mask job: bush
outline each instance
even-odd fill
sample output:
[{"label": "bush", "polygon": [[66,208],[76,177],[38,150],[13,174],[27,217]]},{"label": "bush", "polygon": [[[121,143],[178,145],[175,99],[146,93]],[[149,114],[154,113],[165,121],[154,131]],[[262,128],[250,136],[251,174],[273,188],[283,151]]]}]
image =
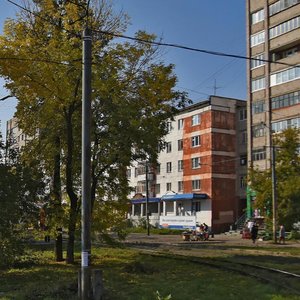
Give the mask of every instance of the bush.
[{"label": "bush", "polygon": [[8,268],[14,264],[19,260],[21,256],[24,252],[24,249],[19,241],[13,238],[1,238],[0,241],[0,258],[1,256],[0,263],[0,268]]},{"label": "bush", "polygon": [[159,292],[157,290],[156,293],[156,299],[159,300],[171,300],[172,299],[171,295],[169,295],[165,297],[161,296]]},{"label": "bush", "polygon": [[[151,234],[168,235],[182,235],[180,234],[184,231],[182,230],[165,228],[158,228],[151,226],[150,227],[150,232]],[[147,229],[143,227],[130,227],[132,228],[127,228],[127,233],[142,233],[146,234],[147,233]]]},{"label": "bush", "polygon": [[300,239],[300,232],[296,230],[292,230],[288,236],[287,238],[290,240],[291,239]]}]

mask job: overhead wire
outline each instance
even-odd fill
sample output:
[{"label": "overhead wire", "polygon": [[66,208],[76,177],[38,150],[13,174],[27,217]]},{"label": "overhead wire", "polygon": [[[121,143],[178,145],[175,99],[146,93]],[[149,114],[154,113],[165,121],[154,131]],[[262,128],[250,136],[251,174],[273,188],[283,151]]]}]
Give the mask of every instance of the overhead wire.
[{"label": "overhead wire", "polygon": [[[229,57],[234,58],[248,60],[263,62],[283,65],[291,67],[300,67],[299,65],[295,64],[291,64],[283,62],[275,61],[264,59],[255,58],[241,55],[233,54],[222,52],[203,49],[177,44],[160,42],[156,41],[152,41],[136,37],[129,36],[127,35],[110,32],[101,30],[92,29],[93,32],[100,34],[109,35],[117,38],[121,38],[133,41],[152,45],[168,47],[186,50],[196,52],[217,56]],[[11,0],[6,0],[10,3],[48,22],[51,21],[38,15],[26,8],[18,4]],[[54,24],[58,26],[60,25]]]},{"label": "overhead wire", "polygon": [[[191,51],[218,56],[229,57],[234,58],[230,62],[214,73],[208,78],[210,78],[217,73],[224,69],[224,67],[232,63],[236,59],[252,60],[257,61],[268,63],[278,64],[287,66],[292,67],[300,67],[299,65],[295,64],[290,64],[283,62],[269,60],[263,59],[252,58],[247,56],[232,54],[221,52],[195,48],[178,44],[168,43],[153,41],[148,40],[136,37],[126,36],[128,35],[114,33],[100,30],[92,29],[92,31],[101,34],[109,35],[117,38],[121,38],[131,40],[137,42],[149,44],[159,46],[169,47]],[[1,60],[5,59],[25,61],[40,62],[59,64],[61,65],[70,66],[70,63],[51,60],[49,59],[33,59],[17,57],[0,57]],[[7,0],[8,2],[29,13],[46,21],[51,23],[50,20],[45,18],[18,4],[11,0]],[[188,90],[192,92],[209,96],[209,94],[200,92],[195,90],[182,87],[180,87],[181,89]],[[89,0],[88,5],[86,9],[87,17],[90,1]],[[59,24],[53,24],[59,27],[62,28]],[[204,81],[205,83],[208,79]]]},{"label": "overhead wire", "polygon": [[114,37],[121,38],[152,45],[168,47],[186,50],[196,52],[213,55],[218,56],[229,57],[247,60],[251,60],[270,63],[278,64],[287,66],[292,67],[300,67],[298,64],[291,64],[283,62],[269,60],[263,59],[254,58],[246,56],[215,51],[196,48],[178,44],[168,43],[153,41],[148,40],[136,37],[133,37],[121,34],[113,33],[111,32],[92,29],[95,32],[101,34],[110,35]]},{"label": "overhead wire", "polygon": [[[22,61],[39,62],[43,62],[57,64],[67,66],[73,66],[73,65],[67,62],[56,61],[48,59],[40,59],[36,58],[32,59],[31,58],[13,57],[0,57],[0,60],[15,60]],[[76,61],[75,59],[74,61]]]}]

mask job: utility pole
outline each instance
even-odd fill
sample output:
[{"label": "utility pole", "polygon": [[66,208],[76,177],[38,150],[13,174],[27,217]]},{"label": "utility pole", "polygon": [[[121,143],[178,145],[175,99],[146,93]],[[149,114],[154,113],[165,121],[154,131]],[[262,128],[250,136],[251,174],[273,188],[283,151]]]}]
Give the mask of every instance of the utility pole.
[{"label": "utility pole", "polygon": [[148,237],[150,235],[150,231],[149,216],[149,191],[148,187],[149,183],[149,177],[148,179],[149,173],[148,167],[148,163],[146,160],[146,215],[147,229],[147,233]]},{"label": "utility pole", "polygon": [[91,281],[90,266],[91,244],[90,232],[91,224],[91,132],[91,62],[92,42],[91,31],[86,28],[83,32],[83,55],[82,102],[82,196],[81,219],[81,225],[82,229],[81,234],[81,243],[82,247],[81,256],[81,275],[80,277],[81,299],[86,300],[91,298]]},{"label": "utility pole", "polygon": [[277,190],[276,186],[277,182],[276,177],[276,164],[275,147],[272,142],[271,150],[272,150],[272,193],[272,201],[273,219],[273,239],[274,243],[277,243]]}]

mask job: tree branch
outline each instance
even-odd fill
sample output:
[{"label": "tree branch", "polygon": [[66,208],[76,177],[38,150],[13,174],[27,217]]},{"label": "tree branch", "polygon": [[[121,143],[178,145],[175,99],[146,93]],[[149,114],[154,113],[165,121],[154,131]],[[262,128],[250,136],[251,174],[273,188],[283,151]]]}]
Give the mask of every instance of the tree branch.
[{"label": "tree branch", "polygon": [[15,97],[12,95],[8,95],[2,98],[0,98],[0,101],[3,101],[11,97]]}]

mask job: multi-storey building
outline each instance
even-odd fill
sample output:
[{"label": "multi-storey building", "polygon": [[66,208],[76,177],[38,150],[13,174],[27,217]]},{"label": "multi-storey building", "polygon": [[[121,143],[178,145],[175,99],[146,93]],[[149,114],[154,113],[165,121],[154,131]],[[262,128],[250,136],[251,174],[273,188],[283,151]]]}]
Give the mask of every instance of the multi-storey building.
[{"label": "multi-storey building", "polygon": [[159,154],[158,165],[154,168],[149,165],[148,187],[149,193],[146,199],[146,167],[144,163],[134,165],[128,172],[131,185],[135,190],[132,194],[132,210],[129,217],[133,220],[137,220],[142,216],[146,215],[146,202],[151,224],[163,226],[182,228],[189,224],[206,223],[216,232],[226,230],[234,223],[241,214],[246,205],[245,195],[247,167],[246,143],[247,139],[246,126],[246,101],[215,96],[211,96],[208,100],[193,105],[182,110],[175,116],[174,120],[169,122],[169,132],[165,138],[166,146]]},{"label": "multi-storey building", "polygon": [[272,134],[293,126],[300,127],[300,14],[300,0],[247,0],[247,27],[248,37],[247,41],[248,57],[254,58],[248,62],[247,72],[248,76],[248,102],[247,106],[248,116],[248,161],[249,167],[258,167],[261,169],[265,169],[269,168],[272,157]]},{"label": "multi-storey building", "polygon": [[18,127],[17,118],[13,118],[7,121],[6,128],[6,139],[8,143],[10,148],[14,149],[18,149],[20,150],[23,146],[27,145],[26,144],[31,138],[29,137]]}]

